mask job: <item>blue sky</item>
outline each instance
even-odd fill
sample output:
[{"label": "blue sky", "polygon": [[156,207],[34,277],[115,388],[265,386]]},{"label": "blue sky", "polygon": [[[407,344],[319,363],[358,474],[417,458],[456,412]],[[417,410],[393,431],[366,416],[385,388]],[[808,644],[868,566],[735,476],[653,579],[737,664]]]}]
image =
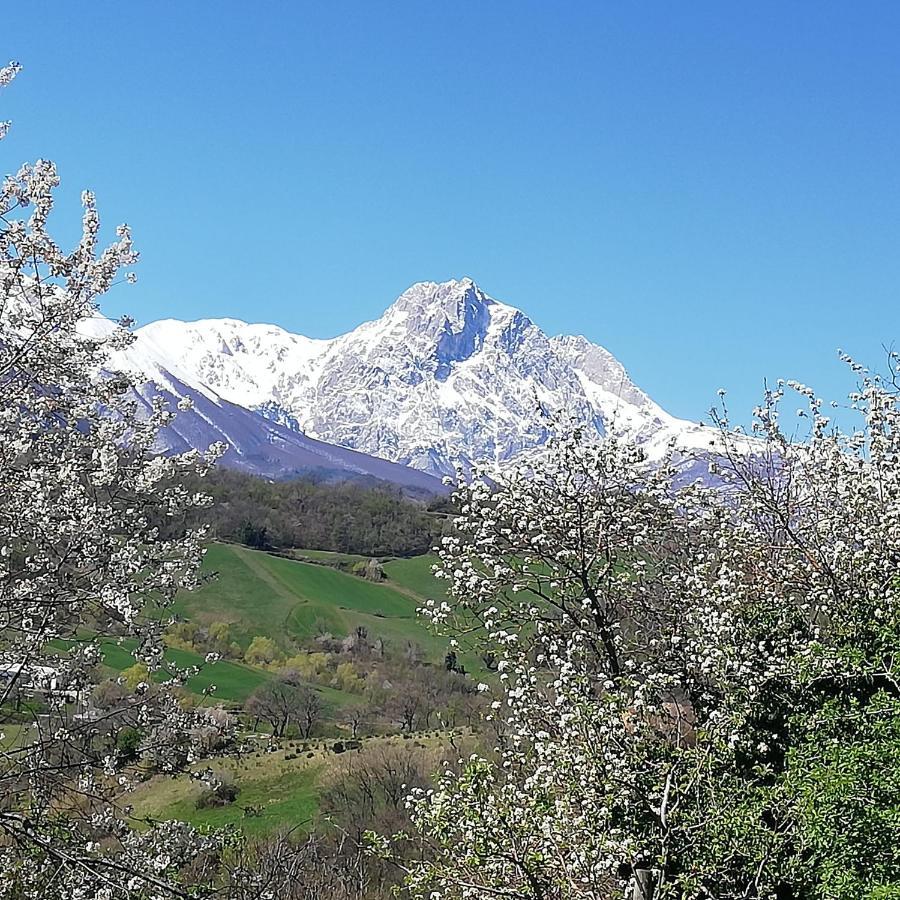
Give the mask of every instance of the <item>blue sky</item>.
[{"label": "blue sky", "polygon": [[900,3],[540,2],[193,2],[115,3],[30,0],[19,24],[0,35],[0,58],[19,58],[26,70],[0,98],[0,117],[15,123],[0,152],[3,173],[38,155],[56,160],[64,182],[57,232],[74,235],[79,190],[94,188],[107,225],[128,220],[142,252],[138,286],[119,289],[106,308],[138,318],[229,316],[276,323],[313,336],[331,336],[375,316],[412,282],[470,275],[489,293],[525,310],[548,332],[582,333],[612,350],[653,397],[674,414],[700,419],[725,386],[738,418],[757,401],[764,378],[791,377],[816,385],[831,399],[853,386],[835,355],[839,347],[876,366],[883,365],[882,345],[900,341],[900,52]]}]

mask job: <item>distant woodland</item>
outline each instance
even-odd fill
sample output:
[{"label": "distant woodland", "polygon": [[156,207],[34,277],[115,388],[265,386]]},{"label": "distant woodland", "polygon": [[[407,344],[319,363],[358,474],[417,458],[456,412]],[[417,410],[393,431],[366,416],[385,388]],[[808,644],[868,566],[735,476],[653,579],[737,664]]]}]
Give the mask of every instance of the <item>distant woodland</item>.
[{"label": "distant woodland", "polygon": [[428,552],[444,530],[450,506],[447,498],[436,498],[428,503],[410,499],[391,486],[354,483],[327,483],[309,479],[270,481],[219,467],[191,486],[213,497],[213,507],[194,512],[195,519],[210,523],[213,539],[239,542],[258,549],[310,548],[371,556],[411,556]]}]

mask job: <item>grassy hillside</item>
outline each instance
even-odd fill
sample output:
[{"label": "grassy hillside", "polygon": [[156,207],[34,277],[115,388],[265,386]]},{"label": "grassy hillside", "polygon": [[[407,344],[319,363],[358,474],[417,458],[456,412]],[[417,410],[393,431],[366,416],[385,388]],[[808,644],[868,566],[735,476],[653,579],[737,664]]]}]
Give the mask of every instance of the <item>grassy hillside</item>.
[{"label": "grassy hillside", "polygon": [[396,559],[384,564],[383,568],[391,582],[421,597],[441,600],[446,599],[446,582],[435,578],[431,570],[436,561],[436,556],[429,554],[405,559]]},{"label": "grassy hillside", "polygon": [[[175,820],[186,821],[198,827],[216,828],[239,824],[246,833],[254,834],[272,831],[280,827],[307,827],[318,810],[317,796],[323,760],[321,751],[312,759],[285,760],[286,750],[235,759],[225,758],[212,761],[214,769],[240,787],[238,803],[216,808],[197,809],[197,798],[203,790],[202,785],[186,776],[174,777],[156,776],[128,797],[136,820]],[[256,813],[248,816],[247,809]]]},{"label": "grassy hillside", "polygon": [[[383,566],[388,580],[376,584],[333,567],[368,558],[320,551],[297,550],[297,556],[319,560],[315,563],[288,559],[237,545],[215,543],[209,547],[202,569],[210,579],[197,591],[180,594],[173,611],[186,620],[206,625],[226,621],[244,650],[256,634],[273,638],[288,655],[325,632],[339,639],[364,626],[371,641],[381,637],[388,649],[402,653],[409,644],[417,644],[432,663],[441,664],[448,648],[447,640],[431,634],[416,611],[426,597],[444,599],[445,585],[430,573],[435,560],[432,555],[387,561]],[[225,659],[207,665],[203,653],[169,647],[164,658],[179,668],[198,666],[202,670],[187,682],[187,688],[199,695],[214,684],[216,688],[211,702],[243,703],[258,687],[274,676],[272,670]],[[103,662],[111,671],[122,671],[134,665],[134,640],[102,640]],[[317,683],[314,687],[328,709],[336,710],[361,702],[359,696]],[[484,668],[474,655],[461,654],[460,660],[472,674]],[[162,670],[154,675],[156,681],[166,680],[168,673]]]},{"label": "grassy hillside", "polygon": [[[403,696],[430,672],[449,677],[442,664],[449,644],[431,633],[416,612],[425,597],[445,597],[443,584],[431,575],[433,556],[385,561],[386,581],[372,582],[338,568],[368,559],[350,554],[297,550],[295,560],[233,544],[214,544],[209,547],[202,570],[210,577],[200,589],[179,595],[175,610],[186,621],[206,625],[224,622],[244,650],[257,635],[273,638],[288,656],[323,632],[339,639],[364,626],[371,641],[381,638],[396,658],[404,658],[408,644],[417,644],[435,666],[391,671],[390,676]],[[358,693],[348,693],[323,682],[309,682],[325,703],[326,714],[313,745],[291,739],[275,742],[271,748],[236,758],[221,757],[213,761],[213,768],[239,791],[236,802],[213,808],[197,808],[203,786],[188,776],[171,777],[156,775],[129,797],[136,821],[180,819],[201,827],[237,825],[250,834],[265,834],[286,826],[303,830],[317,827],[321,798],[348,761],[325,748],[348,733],[342,721],[351,704],[371,703]],[[277,671],[237,662],[221,661],[205,667],[188,685],[196,692],[215,682],[217,699],[241,703],[266,679],[279,677]],[[381,707],[364,706],[367,735],[359,759],[372,759],[374,766],[387,764],[381,755],[385,748],[437,749],[441,740],[423,737],[421,719],[415,736],[378,736],[379,729],[400,727]],[[104,644],[105,664],[120,671],[133,663],[129,644]],[[169,647],[166,658],[179,665],[201,664],[203,655]],[[483,671],[478,659],[461,656],[470,674]],[[453,701],[448,694],[441,701],[447,709]]]},{"label": "grassy hillside", "polygon": [[376,768],[385,751],[413,751],[438,755],[443,745],[439,738],[420,735],[414,743],[395,736],[368,738],[358,754],[338,756],[319,744],[313,752],[288,747],[239,757],[222,757],[206,760],[194,768],[210,766],[219,777],[235,785],[239,791],[236,802],[223,807],[198,809],[197,800],[204,786],[186,773],[178,776],[156,775],[127,795],[127,803],[133,807],[134,822],[174,820],[186,821],[200,828],[238,825],[249,834],[266,834],[285,827],[296,828],[301,833],[315,828],[321,793],[329,784],[340,778],[348,763],[370,761]]},{"label": "grassy hillside", "polygon": [[446,641],[431,634],[415,611],[425,596],[443,596],[442,584],[430,575],[431,557],[396,560],[384,565],[389,580],[376,584],[326,565],[291,560],[236,545],[215,544],[210,546],[202,568],[212,579],[197,591],[180,595],[174,611],[186,619],[208,625],[217,621],[229,623],[238,640],[245,645],[257,634],[272,637],[287,651],[294,642],[306,642],[325,632],[339,638],[361,626],[366,628],[370,639],[380,638],[400,649],[410,642],[420,645],[428,656],[437,661],[446,651]]},{"label": "grassy hillside", "polygon": [[[220,701],[241,702],[270,677],[269,672],[242,664],[223,660],[207,665],[201,655],[180,649],[168,648],[165,654],[166,660],[181,668],[192,666],[202,666],[202,670],[188,681],[186,686],[194,693],[200,694],[212,684],[216,685],[215,698]],[[122,671],[135,664],[135,660],[131,653],[135,641],[125,641],[118,643],[110,639],[101,642],[104,664],[113,670]],[[155,674],[155,681],[163,681],[168,676],[164,670]]]}]

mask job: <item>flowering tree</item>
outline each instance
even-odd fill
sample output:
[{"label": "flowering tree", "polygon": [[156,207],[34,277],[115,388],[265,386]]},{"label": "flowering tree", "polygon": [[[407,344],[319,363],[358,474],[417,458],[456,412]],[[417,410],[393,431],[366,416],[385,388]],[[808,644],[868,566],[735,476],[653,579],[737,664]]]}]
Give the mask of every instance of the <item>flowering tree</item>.
[{"label": "flowering tree", "polygon": [[[97,315],[97,300],[137,258],[127,225],[118,227],[116,241],[102,249],[99,242],[100,223],[92,193],[84,192],[82,237],[73,250],[63,251],[46,231],[59,178],[52,163],[41,159],[4,179],[0,191],[0,615],[0,798],[0,898],[166,896],[178,892],[176,873],[213,843],[176,824],[136,834],[123,823],[120,798],[135,758],[172,771],[191,758],[195,719],[179,705],[171,691],[188,673],[162,674],[161,616],[147,616],[148,606],[165,607],[179,589],[192,587],[201,555],[202,532],[167,529],[163,540],[159,524],[178,521],[185,509],[204,504],[206,498],[179,487],[178,473],[205,470],[219,451],[163,458],[151,455],[156,433],[173,415],[158,403],[140,414],[130,375],[111,370],[108,353],[129,343],[127,323],[114,326]],[[106,711],[88,705],[99,678],[103,636],[130,639],[135,657],[164,684],[137,683]],[[19,69],[15,63],[0,70],[0,87],[7,85]]]},{"label": "flowering tree", "polygon": [[[681,486],[672,462],[650,469],[638,448],[611,439],[592,444],[576,431],[558,439],[542,462],[459,486],[457,533],[443,540],[437,574],[450,581],[448,602],[432,602],[424,612],[437,627],[463,640],[481,640],[499,661],[491,709],[500,738],[493,754],[471,757],[458,775],[448,770],[431,790],[413,792],[408,802],[428,860],[410,868],[409,887],[415,897],[552,900],[620,897],[637,872],[655,898],[883,898],[900,896],[900,776],[895,772],[900,743],[900,418],[896,387],[854,366],[861,386],[850,398],[865,425],[848,435],[833,427],[806,386],[779,384],[756,412],[753,441],[732,431],[723,412],[712,486]],[[790,441],[780,426],[780,405],[787,388],[800,393],[811,432],[803,442]]]}]

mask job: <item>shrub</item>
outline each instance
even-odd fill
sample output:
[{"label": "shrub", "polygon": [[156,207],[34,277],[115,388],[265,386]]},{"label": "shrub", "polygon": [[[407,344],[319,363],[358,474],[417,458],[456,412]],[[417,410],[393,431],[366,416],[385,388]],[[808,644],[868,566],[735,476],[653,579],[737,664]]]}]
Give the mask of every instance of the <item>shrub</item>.
[{"label": "shrub", "polygon": [[253,665],[265,665],[270,664],[281,658],[282,654],[275,643],[271,638],[257,635],[252,640],[244,656],[245,661]]},{"label": "shrub", "polygon": [[142,734],[138,729],[131,726],[125,726],[119,730],[116,736],[116,750],[120,760],[123,762],[130,762],[137,758],[138,753],[142,739]]},{"label": "shrub", "polygon": [[121,674],[127,687],[132,691],[136,690],[140,683],[150,683],[150,675],[148,667],[143,663],[136,663],[130,667],[125,669]]},{"label": "shrub", "polygon": [[234,802],[238,796],[239,790],[237,786],[229,782],[219,782],[204,789],[198,797],[196,801],[196,808],[201,809],[216,808],[226,806]]}]

